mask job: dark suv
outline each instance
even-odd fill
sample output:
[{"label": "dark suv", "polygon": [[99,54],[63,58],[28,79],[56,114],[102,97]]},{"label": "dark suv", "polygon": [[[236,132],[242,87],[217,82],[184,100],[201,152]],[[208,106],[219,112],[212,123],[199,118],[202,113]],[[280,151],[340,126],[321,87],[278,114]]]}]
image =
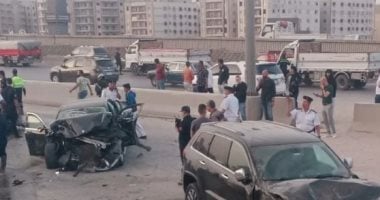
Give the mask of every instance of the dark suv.
[{"label": "dark suv", "polygon": [[380,185],[360,180],[351,173],[352,159],[341,160],[326,144],[316,137],[293,128],[268,122],[249,122],[237,123],[223,122],[204,124],[196,135],[191,140],[184,152],[183,184],[187,200],[217,199],[240,200],[275,199],[309,200],[318,199],[378,199],[380,195]]},{"label": "dark suv", "polygon": [[50,75],[50,79],[54,82],[75,82],[78,74],[78,70],[83,70],[86,76],[90,79],[91,83],[95,83],[99,74],[103,74],[107,80],[113,80],[117,81],[119,78],[119,73],[117,68],[110,58],[104,58],[81,56],[76,56],[68,59],[60,66],[56,66],[51,69]]}]

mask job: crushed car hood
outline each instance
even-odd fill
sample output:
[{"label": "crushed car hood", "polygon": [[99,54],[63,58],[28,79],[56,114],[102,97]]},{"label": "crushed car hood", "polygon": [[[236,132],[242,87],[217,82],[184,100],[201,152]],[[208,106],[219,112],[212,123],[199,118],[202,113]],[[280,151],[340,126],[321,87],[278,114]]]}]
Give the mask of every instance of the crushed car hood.
[{"label": "crushed car hood", "polygon": [[58,131],[66,138],[73,138],[88,134],[89,133],[93,131],[102,130],[106,130],[110,127],[109,126],[112,121],[112,114],[107,112],[103,112],[105,113],[99,113],[89,114],[61,119],[59,119],[55,121],[50,125],[51,129],[51,130]]},{"label": "crushed car hood", "polygon": [[374,183],[361,180],[357,179],[342,179],[338,180],[330,179],[304,179],[302,180],[296,180],[279,182],[271,184],[270,183],[268,187],[269,191],[272,195],[281,197],[281,199],[292,200],[350,200],[380,200],[380,185]]}]

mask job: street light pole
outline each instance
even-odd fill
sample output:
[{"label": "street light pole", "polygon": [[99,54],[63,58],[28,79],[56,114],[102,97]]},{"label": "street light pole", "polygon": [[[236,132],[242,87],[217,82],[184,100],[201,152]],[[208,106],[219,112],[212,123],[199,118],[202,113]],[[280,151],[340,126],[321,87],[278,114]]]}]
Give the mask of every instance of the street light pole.
[{"label": "street light pole", "polygon": [[247,95],[251,96],[257,96],[256,87],[256,52],[255,33],[256,35],[255,28],[255,1],[257,0],[245,0],[245,24],[246,28],[245,37],[245,50],[246,70],[245,74],[248,87]]}]

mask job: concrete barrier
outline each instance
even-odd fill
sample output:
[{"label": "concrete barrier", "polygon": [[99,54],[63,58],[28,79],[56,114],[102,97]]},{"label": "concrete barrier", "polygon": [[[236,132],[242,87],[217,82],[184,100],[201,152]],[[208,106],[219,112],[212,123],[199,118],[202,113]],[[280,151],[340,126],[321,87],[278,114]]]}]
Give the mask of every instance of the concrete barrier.
[{"label": "concrete barrier", "polygon": [[355,131],[359,132],[376,133],[380,133],[379,123],[380,115],[380,105],[378,104],[366,104],[356,103],[354,106],[354,114],[352,128]]},{"label": "concrete barrier", "polygon": [[[215,101],[216,105],[220,105],[223,99],[223,96],[218,94],[205,94],[174,91],[162,91],[147,89],[133,89],[136,90],[138,102],[144,103],[143,116],[148,116],[170,118],[174,118],[176,114],[179,114],[180,109],[183,105],[187,105],[192,108],[192,112],[196,117],[197,113],[197,108],[200,103],[205,103],[211,99]],[[58,107],[71,102],[77,101],[76,92],[70,94],[69,91],[74,85],[74,83],[58,83],[35,81],[27,81],[26,85],[28,93],[25,98],[24,102],[28,104],[48,106]],[[274,119],[278,122],[289,124],[290,120],[288,119],[286,114],[287,108],[287,99],[279,97],[280,98],[276,98],[276,104],[274,108]],[[247,102],[247,115],[249,120],[259,120],[261,116],[260,97],[248,97]],[[122,88],[118,88],[123,96]],[[98,98],[94,96],[89,98]]]}]

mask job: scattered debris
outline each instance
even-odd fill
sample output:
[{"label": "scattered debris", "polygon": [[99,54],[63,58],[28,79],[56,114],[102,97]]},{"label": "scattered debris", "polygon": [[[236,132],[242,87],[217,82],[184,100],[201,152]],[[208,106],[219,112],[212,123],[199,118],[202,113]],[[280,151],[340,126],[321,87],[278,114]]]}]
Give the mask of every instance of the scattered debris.
[{"label": "scattered debris", "polygon": [[107,184],[103,184],[102,187],[107,187],[109,185]]},{"label": "scattered debris", "polygon": [[15,179],[17,180],[14,180],[12,184],[14,185],[12,186],[17,186],[22,185],[25,181],[26,180],[21,180]]}]

